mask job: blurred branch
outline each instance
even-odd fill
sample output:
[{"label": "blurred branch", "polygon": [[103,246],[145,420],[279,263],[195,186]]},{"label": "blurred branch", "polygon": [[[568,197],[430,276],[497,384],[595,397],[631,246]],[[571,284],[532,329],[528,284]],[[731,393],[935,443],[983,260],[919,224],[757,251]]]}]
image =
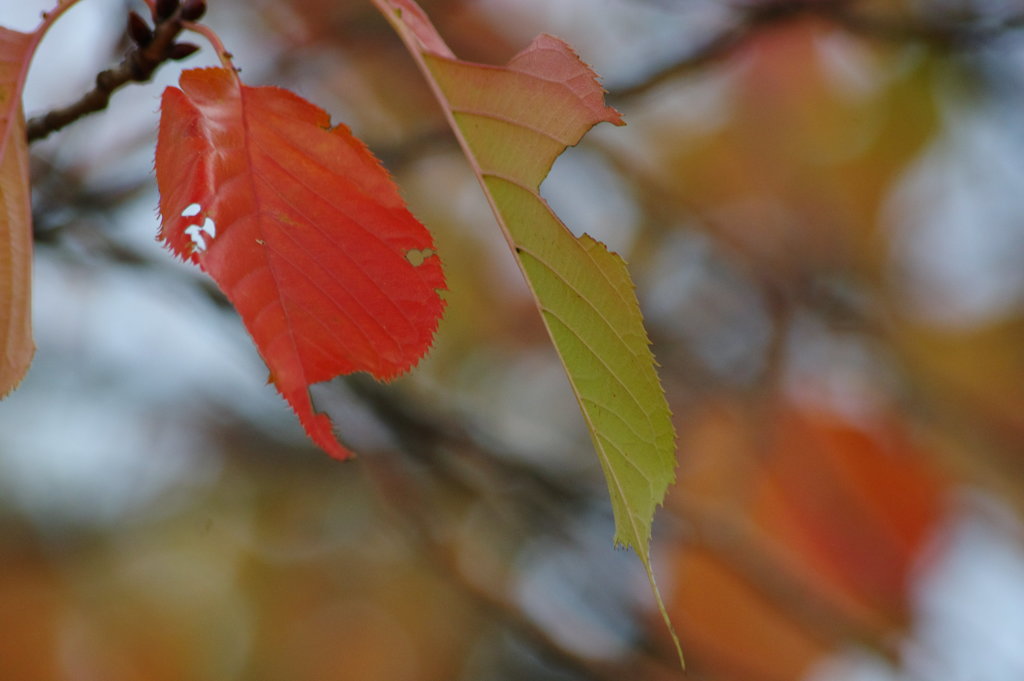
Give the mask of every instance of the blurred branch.
[{"label": "blurred branch", "polygon": [[[590,497],[584,488],[568,485],[532,465],[521,462],[513,453],[503,453],[494,445],[483,446],[462,421],[449,419],[420,401],[413,402],[399,392],[361,375],[347,376],[344,384],[369,407],[396,439],[407,462],[428,465],[433,477],[407,471],[394,457],[364,457],[383,498],[386,498],[424,556],[440,576],[463,591],[490,618],[503,626],[551,662],[595,681],[609,681],[629,676],[654,680],[679,678],[679,672],[631,644],[629,659],[615,663],[593,660],[563,645],[501,590],[487,587],[466,576],[444,538],[450,536],[453,523],[436,519],[434,513],[424,514],[424,509],[440,509],[445,505],[425,499],[427,483],[449,485],[438,494],[450,499],[453,491],[471,495],[473,500],[495,506],[496,499],[507,497],[518,487],[516,514],[503,516],[520,523],[526,507],[543,531],[571,543],[574,538],[565,531],[571,514]],[[465,460],[457,461],[455,452],[470,457],[477,473],[468,469]],[[480,479],[481,470],[487,479]]]},{"label": "blurred branch", "polygon": [[892,42],[919,42],[928,44],[939,49],[951,50],[974,49],[1008,32],[1024,27],[1024,13],[1007,16],[995,22],[988,16],[962,17],[935,15],[924,15],[909,19],[893,17],[874,16],[854,11],[850,0],[842,0],[820,4],[804,0],[812,13],[830,19],[845,29],[862,36]]},{"label": "blurred branch", "polygon": [[[511,482],[530,489],[532,498],[556,499],[562,508],[582,505],[586,496],[578,486],[572,486],[525,463],[514,452],[502,452],[496,443],[482,445],[479,438],[469,432],[467,425],[428,408],[420,402],[412,402],[393,388],[383,385],[360,373],[346,378],[346,386],[388,427],[407,453],[420,461],[435,467],[451,457],[442,455],[439,449],[456,450],[493,469],[493,473],[505,481],[505,489]],[[444,464],[447,468],[444,474],[465,489],[476,488],[449,464]],[[550,519],[551,508],[543,508],[540,513]]]},{"label": "blurred branch", "polygon": [[388,457],[377,457],[366,466],[380,490],[380,496],[391,501],[391,507],[400,515],[399,519],[419,548],[419,552],[431,565],[439,577],[453,584],[473,602],[490,620],[498,623],[528,645],[549,662],[591,681],[615,681],[625,678],[642,678],[651,681],[680,679],[680,672],[631,646],[633,651],[625,661],[611,663],[592,659],[563,644],[526,614],[520,605],[506,595],[504,590],[496,590],[482,585],[465,575],[453,550],[442,537],[451,536],[450,524],[434,520],[435,515],[424,513],[425,508],[437,509],[440,505],[423,500],[421,477],[406,474]]},{"label": "blurred branch", "polygon": [[608,92],[608,102],[614,105],[616,101],[631,98],[649,91],[664,83],[684,74],[690,73],[729,55],[753,35],[755,25],[748,22],[738,21],[692,48],[689,52],[668,65],[646,76],[643,80],[628,86],[614,89]]},{"label": "blurred branch", "polygon": [[688,534],[683,540],[716,556],[738,577],[767,599],[780,612],[784,612],[802,624],[802,630],[826,646],[832,645],[837,641],[857,641],[871,648],[890,661],[899,660],[899,636],[894,635],[896,624],[859,617],[820,591],[816,592],[793,566],[791,561],[750,523],[737,513],[731,513],[726,506],[716,507],[677,494],[672,514]]},{"label": "blurred branch", "polygon": [[183,59],[197,50],[197,46],[187,43],[176,43],[175,39],[184,28],[180,8],[170,16],[157,22],[151,33],[138,14],[131,13],[129,21],[129,33],[136,44],[116,67],[102,71],[96,78],[96,86],[75,102],[67,106],[30,119],[27,124],[27,137],[30,142],[44,138],[85,116],[105,109],[113,93],[128,83],[148,81],[159,66],[169,60]]},{"label": "blurred branch", "polygon": [[408,460],[426,468],[440,483],[449,485],[450,490],[469,495],[486,506],[509,527],[526,537],[552,536],[563,545],[570,545],[576,540],[567,529],[573,517],[578,517],[582,509],[594,501],[594,487],[577,483],[572,484],[528,462],[515,452],[506,450],[493,438],[468,424],[464,418],[454,417],[428,405],[422,400],[414,400],[392,387],[380,384],[365,375],[356,374],[344,378],[345,386],[372,412],[395,439],[400,451]]},{"label": "blurred branch", "polygon": [[995,22],[984,16],[970,18],[935,15],[926,15],[910,18],[880,16],[857,11],[855,0],[770,0],[734,6],[735,19],[717,33],[705,39],[668,65],[649,74],[642,80],[631,85],[615,89],[608,94],[611,101],[630,98],[644,93],[666,82],[729,56],[764,28],[803,18],[814,17],[826,20],[847,31],[866,38],[895,43],[924,43],[941,50],[957,50],[974,49],[1003,34],[1024,27],[1024,13],[1007,16]]}]

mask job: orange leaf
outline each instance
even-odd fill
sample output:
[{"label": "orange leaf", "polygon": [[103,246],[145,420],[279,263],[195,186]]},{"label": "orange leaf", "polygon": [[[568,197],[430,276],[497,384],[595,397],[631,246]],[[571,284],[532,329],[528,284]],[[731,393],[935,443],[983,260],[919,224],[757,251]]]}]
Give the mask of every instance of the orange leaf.
[{"label": "orange leaf", "polygon": [[769,466],[755,511],[762,526],[798,553],[806,564],[827,582],[895,624],[909,617],[907,589],[923,550],[942,516],[945,484],[932,459],[914,445],[896,419],[871,433],[843,421],[794,410],[780,415],[778,437],[768,457]]},{"label": "orange leaf", "polygon": [[799,678],[825,652],[856,639],[888,646],[910,622],[913,582],[928,559],[930,542],[942,528],[950,486],[932,451],[914,438],[912,430],[899,413],[877,414],[871,426],[784,402],[737,404],[725,402],[712,405],[688,421],[682,449],[687,452],[670,504],[684,515],[695,539],[678,545],[674,559],[675,586],[670,603],[695,668],[715,677],[769,680]]},{"label": "orange leaf", "polygon": [[171,87],[164,92],[156,161],[162,220],[161,237],[175,254],[193,261],[210,274],[237,309],[271,371],[271,380],[296,412],[310,437],[329,454],[343,459],[351,455],[336,439],[328,416],[314,410],[308,387],[343,374],[364,370],[379,379],[391,379],[414,365],[429,347],[444,306],[439,292],[446,286],[431,235],[406,209],[385,169],[345,126],[331,127],[327,113],[284,89],[246,86],[227,68],[208,68],[183,72],[179,89]]},{"label": "orange leaf", "polygon": [[27,68],[36,41],[33,36],[0,27],[0,297],[0,398],[16,387],[27,371],[34,353],[31,325],[31,281],[32,235],[27,143],[24,118],[21,108],[21,92]]},{"label": "orange leaf", "polygon": [[679,585],[670,599],[671,610],[677,614],[683,640],[697,662],[694,668],[716,679],[742,679],[746,681],[767,681],[802,678],[818,658],[830,650],[824,638],[788,616],[785,604],[771,598],[743,577],[729,561],[701,549],[691,549],[678,552],[675,562],[675,578]]}]

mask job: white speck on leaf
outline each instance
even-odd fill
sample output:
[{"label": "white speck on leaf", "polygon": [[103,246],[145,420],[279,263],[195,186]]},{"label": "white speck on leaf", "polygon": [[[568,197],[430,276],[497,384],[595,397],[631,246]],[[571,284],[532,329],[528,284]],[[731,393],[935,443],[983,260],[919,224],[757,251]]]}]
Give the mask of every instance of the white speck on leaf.
[{"label": "white speck on leaf", "polygon": [[207,216],[200,230],[205,232],[212,238],[216,236],[216,227],[215,223],[212,218],[208,217]]},{"label": "white speck on leaf", "polygon": [[200,251],[205,251],[207,247],[206,237],[203,234],[208,235],[212,240],[216,235],[216,227],[215,223],[211,218],[207,217],[202,225],[196,224],[190,225],[183,230],[191,239],[194,245],[195,250]]}]

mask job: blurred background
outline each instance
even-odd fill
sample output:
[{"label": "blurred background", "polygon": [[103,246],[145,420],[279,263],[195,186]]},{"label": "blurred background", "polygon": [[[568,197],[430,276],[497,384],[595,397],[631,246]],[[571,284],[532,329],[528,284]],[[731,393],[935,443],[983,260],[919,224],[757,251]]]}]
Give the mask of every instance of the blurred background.
[{"label": "blurred background", "polygon": [[[542,192],[571,229],[601,238],[630,262],[680,436],[678,482],[655,521],[654,564],[695,681],[1020,681],[1024,676],[1024,24],[1021,0],[435,0],[422,3],[459,57],[500,65],[542,31],[566,38],[598,72],[628,127],[599,126],[558,161]],[[200,273],[175,261],[155,243],[157,199],[152,165],[160,93],[185,67],[216,64],[210,48],[114,95],[109,109],[33,145],[36,359],[20,389],[0,404],[0,678],[16,681],[564,681],[681,678],[637,556],[615,549],[608,494],[571,391],[481,193],[410,57],[368,0],[210,0],[206,21],[221,35],[248,83],[288,86],[361,135],[395,175],[415,214],[435,233],[452,290],[434,349],[412,374],[386,387],[355,378],[316,387],[316,399],[360,458],[341,464],[313,448],[272,386],[238,319]],[[125,14],[142,2],[83,0],[48,35],[30,71],[25,107],[30,116],[73,101],[126,52]],[[29,31],[50,0],[1,0],[1,24]]]}]

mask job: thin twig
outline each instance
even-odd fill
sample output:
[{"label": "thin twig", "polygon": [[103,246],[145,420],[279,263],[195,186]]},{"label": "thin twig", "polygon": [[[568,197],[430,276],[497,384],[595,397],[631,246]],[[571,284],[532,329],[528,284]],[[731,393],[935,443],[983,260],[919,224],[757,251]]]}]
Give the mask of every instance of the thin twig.
[{"label": "thin twig", "polygon": [[422,485],[418,478],[401,470],[400,466],[383,457],[376,457],[365,464],[382,498],[388,498],[397,520],[407,530],[409,538],[420,550],[420,554],[440,577],[455,585],[491,620],[499,623],[550,663],[591,681],[613,681],[630,676],[655,681],[681,678],[678,670],[647,654],[635,651],[624,661],[602,661],[583,655],[556,639],[550,632],[527,615],[519,604],[498,589],[482,585],[465,575],[451,546],[442,538],[446,533],[440,530],[445,524],[422,512],[424,508],[437,506],[424,501]]},{"label": "thin twig", "polygon": [[765,537],[748,520],[731,510],[677,495],[669,518],[685,526],[690,536],[682,541],[716,555],[737,577],[748,584],[779,612],[785,612],[807,635],[826,646],[838,641],[857,641],[891,661],[899,659],[897,624],[868,610],[854,611],[826,593],[809,587],[804,576],[795,566],[791,557]]},{"label": "thin twig", "polygon": [[613,102],[645,93],[666,82],[729,56],[749,40],[759,34],[759,29],[805,17],[816,17],[830,22],[844,30],[864,38],[893,43],[923,43],[942,50],[961,50],[974,49],[1008,32],[1024,28],[1024,13],[1007,16],[994,24],[980,18],[969,20],[949,16],[889,17],[855,10],[852,0],[772,0],[735,6],[735,20],[716,33],[710,36],[670,63],[644,77],[641,81],[609,92],[609,100]]},{"label": "thin twig", "polygon": [[130,82],[147,82],[161,64],[174,58],[173,50],[176,38],[183,29],[182,21],[176,14],[155,26],[152,40],[144,47],[134,47],[116,67],[102,71],[96,78],[96,86],[73,104],[30,119],[27,124],[27,135],[29,142],[42,139],[85,116],[106,108],[113,93]]},{"label": "thin twig", "polygon": [[946,16],[930,16],[924,15],[907,19],[874,15],[856,12],[845,2],[814,4],[813,10],[817,15],[827,18],[846,30],[861,36],[889,42],[913,42],[924,43],[943,50],[964,50],[978,48],[993,39],[1024,26],[1024,14],[1010,15],[993,24],[981,18],[968,19]]},{"label": "thin twig", "polygon": [[518,454],[508,450],[482,428],[422,402],[410,399],[392,388],[387,388],[362,374],[345,377],[344,383],[354,398],[362,402],[393,435],[400,449],[413,463],[427,467],[436,479],[457,492],[474,495],[511,528],[520,533],[550,535],[566,544],[574,539],[567,530],[570,518],[592,503],[593,489],[585,485],[572,484],[558,476],[528,463]]},{"label": "thin twig", "polygon": [[609,92],[608,99],[612,105],[621,100],[637,96],[649,91],[664,83],[684,74],[695,71],[732,53],[754,34],[755,24],[743,21],[738,21],[696,46],[686,54],[660,69],[647,75],[643,80],[628,86],[614,89]]}]

